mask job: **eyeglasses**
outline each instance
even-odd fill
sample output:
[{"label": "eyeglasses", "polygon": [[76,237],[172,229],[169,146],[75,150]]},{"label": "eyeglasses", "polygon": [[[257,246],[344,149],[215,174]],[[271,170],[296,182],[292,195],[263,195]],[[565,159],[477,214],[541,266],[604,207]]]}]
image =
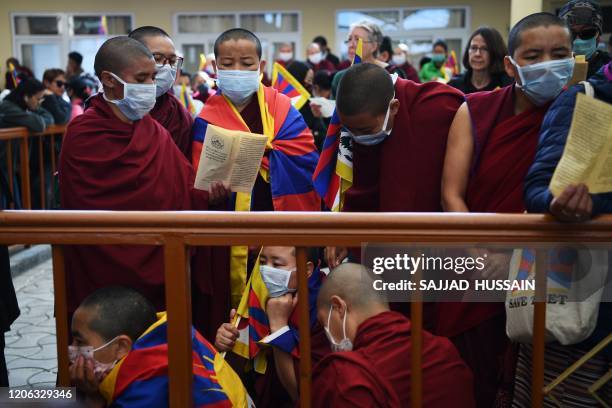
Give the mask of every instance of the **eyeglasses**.
[{"label": "eyeglasses", "polygon": [[[344,42],[344,44],[349,45],[347,44],[354,43],[358,43],[358,42],[360,38],[356,37],[348,37]],[[370,43],[374,41],[371,41],[362,39],[362,42],[365,43]]]},{"label": "eyeglasses", "polygon": [[585,40],[591,39],[591,38],[595,37],[598,33],[598,29],[594,28],[589,28],[591,29],[586,29],[579,32],[572,32],[573,39],[579,38]]},{"label": "eyeglasses", "polygon": [[474,54],[478,53],[479,52],[482,54],[488,53],[489,51],[487,47],[470,46],[469,49],[469,53]]},{"label": "eyeglasses", "polygon": [[60,80],[56,80],[55,82],[56,86],[61,88],[65,86],[66,82]]},{"label": "eyeglasses", "polygon": [[156,64],[163,65],[168,64],[172,68],[179,69],[182,65],[185,58],[175,55],[167,56],[161,53],[153,53],[154,61],[155,59]]}]

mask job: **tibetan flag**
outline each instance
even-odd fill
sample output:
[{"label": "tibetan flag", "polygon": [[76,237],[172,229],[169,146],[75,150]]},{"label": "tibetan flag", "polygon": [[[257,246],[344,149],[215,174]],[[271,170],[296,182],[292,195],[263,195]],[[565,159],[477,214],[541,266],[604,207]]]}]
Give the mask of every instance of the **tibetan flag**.
[{"label": "tibetan flag", "polygon": [[[320,158],[313,176],[313,181],[315,189],[323,200],[329,210],[336,211],[341,211],[344,203],[344,193],[352,186],[353,176],[352,153],[352,140],[349,134],[342,131],[342,126],[336,111],[334,111],[327,132]],[[353,64],[362,63],[362,55],[363,41],[359,38],[353,62]]]},{"label": "tibetan flag", "polygon": [[232,352],[252,361],[256,372],[261,374],[265,373],[267,366],[266,350],[264,350],[258,342],[270,334],[269,324],[265,309],[266,303],[269,297],[269,293],[260,273],[259,258],[254,266],[250,277],[244,291],[234,319],[234,323],[237,327],[240,333]]},{"label": "tibetan flag", "polygon": [[188,92],[185,84],[182,84],[179,99],[181,103],[187,109],[189,113],[193,116],[195,115],[195,108],[191,99]]},{"label": "tibetan flag", "polygon": [[101,35],[108,35],[108,30],[107,17],[105,16],[101,16],[100,27],[99,25],[98,34]]},{"label": "tibetan flag", "polygon": [[275,62],[273,66],[272,79],[271,85],[281,93],[289,97],[293,106],[299,111],[309,99],[311,95],[302,85],[299,81],[280,64]]},{"label": "tibetan flag", "polygon": [[16,70],[15,66],[11,63],[9,63],[8,67],[11,74],[11,78],[14,86],[14,88],[16,88],[20,81],[17,70]]},{"label": "tibetan flag", "polygon": [[206,63],[207,61],[205,56],[204,53],[200,53],[200,58],[199,71],[205,71]]},{"label": "tibetan flag", "polygon": [[446,66],[451,74],[451,77],[457,75],[459,75],[460,71],[459,60],[458,62],[457,56],[454,50],[451,50],[450,56],[447,59]]},{"label": "tibetan flag", "polygon": [[[100,384],[99,390],[109,406],[128,406],[149,407],[168,406],[168,353],[166,312],[158,313],[158,320],[134,342],[132,349],[126,356],[118,362]],[[238,376],[209,342],[204,339],[196,330],[192,328],[193,385],[192,389],[194,407],[206,408],[231,407],[248,407],[249,397]]]}]

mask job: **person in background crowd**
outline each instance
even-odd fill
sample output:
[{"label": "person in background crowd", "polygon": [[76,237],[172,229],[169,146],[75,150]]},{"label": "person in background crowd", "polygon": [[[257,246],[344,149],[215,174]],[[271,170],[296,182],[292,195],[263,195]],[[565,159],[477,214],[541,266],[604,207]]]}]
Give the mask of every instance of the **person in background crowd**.
[{"label": "person in background crowd", "polygon": [[53,116],[55,124],[65,124],[70,120],[72,108],[70,103],[64,100],[63,96],[65,92],[66,78],[63,70],[59,69],[47,69],[43,75],[43,84],[46,88],[45,97],[41,105],[45,109]]},{"label": "person in background crowd", "polygon": [[[324,121],[321,117],[315,117],[310,105],[310,101],[307,101],[299,111],[302,115],[314,138],[315,144],[319,152],[326,134],[327,127]],[[290,64],[287,67],[288,72],[298,81],[312,94],[314,72],[306,63],[295,61]],[[329,71],[324,70],[323,70],[317,72],[327,72]]]},{"label": "person in background crowd", "polygon": [[53,117],[48,111],[40,106],[45,97],[45,87],[41,82],[34,78],[28,78],[21,81],[17,87],[6,97],[0,105],[0,128],[24,126],[33,132],[42,132],[49,125],[54,123]]},{"label": "person in background crowd", "polygon": [[[535,154],[541,124],[548,108],[572,76],[574,64],[571,48],[571,36],[563,20],[551,13],[536,13],[523,18],[510,31],[508,42],[508,55],[504,61],[506,72],[516,80],[516,85],[510,85],[494,91],[469,94],[456,114],[449,133],[442,185],[442,202],[445,211],[455,212],[502,213],[522,213],[526,210],[523,198],[524,180]],[[463,358],[473,371],[479,408],[490,407],[495,401],[509,403],[512,389],[513,367],[503,361],[511,349],[506,333],[503,303],[440,303],[438,328],[434,333],[451,338]],[[510,254],[502,251],[478,250],[478,256],[488,256],[489,277],[497,271],[508,270]]]},{"label": "person in background crowd", "polygon": [[335,66],[328,60],[324,59],[323,54],[318,43],[313,42],[308,46],[307,51],[307,57],[308,63],[311,69],[315,72],[320,70],[335,71]]},{"label": "person in background crowd", "polygon": [[504,58],[507,54],[507,48],[500,33],[492,27],[479,27],[471,36],[468,42],[469,46],[465,51],[463,57],[463,65],[466,69],[465,72],[452,78],[448,84],[460,90],[465,94],[467,94],[479,91],[487,91],[506,86],[514,82],[506,73],[504,67]]},{"label": "person in background crowd", "polygon": [[85,73],[81,66],[82,65],[83,57],[79,52],[73,51],[68,54],[68,61],[66,69],[66,78],[69,80],[76,76],[79,76]]},{"label": "person in background crowd", "polygon": [[84,77],[75,77],[66,84],[66,90],[71,102],[71,118],[74,118],[84,113],[85,102],[92,94],[94,86]]},{"label": "person in background crowd", "polygon": [[338,66],[340,62],[339,58],[333,54],[328,46],[327,39],[323,36],[316,36],[312,42],[319,44],[321,50],[324,56],[324,58],[332,63],[334,67],[334,70],[339,69]]},{"label": "person in background crowd", "polygon": [[[612,214],[612,193],[592,194],[585,184],[571,185],[555,198],[548,187],[554,172],[563,154],[572,121],[573,114],[578,93],[585,93],[585,86],[580,84],[571,87],[557,98],[548,111],[542,124],[534,160],[525,180],[524,197],[526,209],[530,212],[552,214],[558,221],[567,223],[586,222],[598,215]],[[577,344],[562,345],[557,342],[547,342],[544,356],[545,378],[555,378],[567,367],[568,363],[576,361],[612,332],[612,302],[600,302],[598,316],[594,330],[588,338]],[[612,347],[610,344],[561,384],[563,394],[552,391],[563,406],[578,406],[576,401],[581,401],[580,407],[601,407],[587,391],[595,379],[602,378],[609,369],[612,362]],[[532,348],[530,344],[521,344],[516,376],[514,406],[526,406],[530,405],[531,387],[531,358]],[[595,98],[612,105],[612,63],[608,63],[597,73],[588,79]],[[609,381],[598,393],[604,401],[612,401],[612,385]],[[609,282],[605,290],[610,290]]]},{"label": "person in background crowd", "polygon": [[393,48],[392,43],[390,37],[384,35],[379,49],[378,57],[377,58],[381,61],[387,63],[391,63],[391,61],[393,54]]},{"label": "person in background crowd", "polygon": [[185,85],[186,88],[190,89],[191,87],[191,74],[186,71],[180,71],[179,77],[177,78],[176,83],[179,87]]},{"label": "person in background crowd", "polygon": [[19,61],[16,58],[12,57],[7,59],[6,63],[6,67],[7,71],[5,75],[5,89],[11,90],[15,89],[19,82],[24,79],[29,78],[33,78],[34,76],[32,72],[28,67],[21,65]]},{"label": "person in background crowd", "polygon": [[[154,306],[137,291],[125,287],[109,286],[97,290],[85,298],[73,314],[71,328],[73,340],[69,350],[71,380],[85,400],[87,408],[101,407],[169,407],[168,345],[167,340],[167,316],[165,312],[157,313]],[[192,396],[195,407],[247,407],[248,395],[238,376],[215,349],[194,329],[191,338],[193,353],[193,377]]]},{"label": "person in background crowd", "polygon": [[559,16],[566,21],[572,33],[573,43],[573,50],[576,55],[584,55],[588,63],[588,69],[587,78],[592,76],[611,60],[610,54],[597,48],[602,31],[603,24],[602,9],[598,2],[591,0],[572,0],[567,2],[559,12]]},{"label": "person in background crowd", "polygon": [[419,72],[421,71],[426,64],[432,61],[432,59],[428,56],[423,56],[419,61]]},{"label": "person in background crowd", "polygon": [[[150,112],[151,117],[167,129],[178,148],[189,161],[191,157],[191,128],[193,124],[193,117],[174,95],[169,92],[172,88],[176,80],[177,74],[181,69],[183,58],[177,55],[175,46],[172,40],[166,32],[158,27],[148,26],[143,26],[132,31],[128,36],[135,39],[145,45],[152,53],[156,63],[157,73],[155,78],[156,88],[156,104]],[[190,80],[188,73],[185,79]],[[181,81],[185,80],[181,74]]]},{"label": "person in background crowd", "polygon": [[281,65],[286,68],[288,65],[294,61],[294,51],[292,45],[289,43],[284,43],[279,46],[277,62]]},{"label": "person in background crowd", "polygon": [[[407,317],[390,310],[384,294],[374,289],[373,273],[362,265],[345,263],[332,270],[320,288],[317,301],[317,316],[326,333],[333,352],[326,355],[313,369],[313,407],[409,407],[411,402],[411,376],[410,363],[412,330],[411,322]],[[424,407],[444,407],[467,408],[474,407],[473,383],[470,371],[448,339],[423,331],[422,356],[422,391]]]},{"label": "person in background crowd", "polygon": [[209,82],[212,83],[212,81],[206,72],[201,71],[193,75],[191,80],[192,86],[192,97],[194,100],[198,100],[205,104],[210,94]]},{"label": "person in background crowd", "polygon": [[[396,74],[402,78],[406,77],[405,73],[399,68],[395,66],[379,60],[377,58],[380,46],[383,40],[383,34],[379,27],[375,24],[365,21],[352,25],[348,38],[345,42],[348,46],[348,56],[351,61],[354,59],[359,38],[362,40],[362,62],[374,64],[384,69],[390,74]],[[332,93],[335,97],[340,82],[346,71],[346,70],[337,73],[334,77],[332,83]]]},{"label": "person in background crowd", "polygon": [[[322,97],[330,100],[332,91],[331,86],[333,77],[331,73],[323,70],[316,73],[313,78],[312,97]],[[331,120],[331,117],[324,117],[321,110],[321,106],[310,101],[310,107],[314,118],[323,121],[325,129],[327,129]],[[321,152],[326,135],[326,131],[325,131],[322,138],[318,139],[315,138],[315,142],[317,146],[318,151]]]},{"label": "person in background crowd", "polygon": [[419,77],[422,82],[437,81],[446,83],[450,80],[450,76],[445,68],[445,64],[448,57],[448,45],[442,40],[437,40],[433,45],[433,52],[431,57],[431,61],[424,64],[419,73]]},{"label": "person in background crowd", "polygon": [[408,60],[409,52],[409,48],[406,44],[400,43],[394,50],[392,58],[392,63],[406,73],[406,78],[415,82],[419,83],[420,81],[418,74],[416,70]]}]

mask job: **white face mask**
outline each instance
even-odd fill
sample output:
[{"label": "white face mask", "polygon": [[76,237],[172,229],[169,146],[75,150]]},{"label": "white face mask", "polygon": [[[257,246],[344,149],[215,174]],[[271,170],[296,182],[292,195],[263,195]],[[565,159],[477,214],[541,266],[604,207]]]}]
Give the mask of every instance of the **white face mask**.
[{"label": "white face mask", "polygon": [[111,72],[110,74],[121,83],[123,84],[123,91],[124,95],[123,99],[117,100],[109,100],[104,93],[103,96],[105,100],[116,105],[119,109],[129,120],[134,121],[141,119],[152,110],[156,102],[156,84],[137,84],[127,83],[120,78],[115,74]]},{"label": "white face mask", "polygon": [[363,145],[367,146],[371,146],[379,144],[383,142],[391,133],[393,129],[387,130],[388,122],[390,115],[390,102],[395,98],[395,94],[389,103],[388,109],[385,116],[381,131],[375,134],[363,135],[356,136],[347,130],[352,137],[354,142]]},{"label": "white face mask", "polygon": [[106,347],[116,340],[117,336],[103,345],[95,349],[91,346],[76,346],[68,345],[68,352],[70,364],[74,364],[81,354],[86,360],[92,360],[94,363],[94,374],[100,382],[112,369],[116,364],[118,360],[116,360],[110,363],[102,363],[94,359],[94,353]]},{"label": "white face mask", "polygon": [[330,305],[327,322],[327,326],[324,327],[324,330],[329,341],[333,352],[349,351],[353,351],[353,344],[351,340],[347,337],[346,332],[346,318],[348,313],[346,310],[343,319],[343,338],[340,342],[336,342],[331,333],[329,329],[330,324],[331,314],[333,307],[334,306]]},{"label": "white face mask", "polygon": [[270,297],[278,297],[290,292],[295,292],[295,289],[289,289],[288,286],[292,271],[276,268],[265,265],[260,265],[260,274],[268,290]]},{"label": "white face mask", "polygon": [[401,66],[405,64],[407,60],[405,55],[403,54],[395,54],[397,55],[393,55],[392,59],[393,63],[397,66]]},{"label": "white face mask", "polygon": [[235,105],[242,105],[247,102],[252,95],[257,92],[260,81],[260,72],[258,68],[256,71],[242,70],[223,70],[219,69],[217,72],[217,85],[225,96]]},{"label": "white face mask", "polygon": [[172,67],[167,64],[162,65],[156,64],[157,69],[158,69],[155,80],[156,88],[156,97],[159,97],[169,91],[172,87],[176,79],[177,69]]},{"label": "white face mask", "polygon": [[279,55],[279,60],[285,62],[287,62],[293,59],[293,52],[280,52]]},{"label": "white face mask", "polygon": [[323,55],[321,52],[317,52],[319,53],[312,54],[308,56],[308,60],[314,65],[315,65],[319,64],[322,60],[323,59]]}]

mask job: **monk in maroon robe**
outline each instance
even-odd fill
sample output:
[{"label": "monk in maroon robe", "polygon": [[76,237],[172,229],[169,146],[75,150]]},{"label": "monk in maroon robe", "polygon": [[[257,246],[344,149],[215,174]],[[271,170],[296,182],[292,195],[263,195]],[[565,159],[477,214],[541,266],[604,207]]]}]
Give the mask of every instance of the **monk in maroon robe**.
[{"label": "monk in maroon robe", "polygon": [[[66,131],[59,163],[59,173],[62,207],[68,210],[120,210],[157,211],[207,209],[208,193],[193,190],[194,174],[193,168],[177,147],[166,130],[146,112],[155,104],[155,62],[149,50],[137,41],[127,37],[116,37],[105,42],[97,53],[95,62],[96,72],[104,87],[104,93],[94,96],[85,112],[70,123]],[[163,248],[156,246],[113,245],[109,246],[66,246],[65,253],[68,293],[68,313],[72,314],[82,300],[98,288],[111,285],[119,285],[134,288],[147,297],[160,311],[165,309]],[[130,84],[149,84],[153,87],[134,93]]]},{"label": "monk in maroon robe", "polygon": [[[446,211],[464,212],[521,213],[525,211],[523,200],[524,179],[534,159],[540,127],[550,104],[565,83],[560,81],[556,89],[553,83],[546,84],[546,94],[537,93],[538,88],[527,86],[531,93],[525,92],[520,71],[522,67],[546,61],[554,63],[571,57],[571,36],[560,20],[555,23],[555,16],[537,14],[527,17],[529,24],[517,23],[509,41],[509,51],[512,58],[506,57],[505,63],[507,75],[515,78],[519,86],[512,85],[493,91],[470,94],[457,113],[449,133],[449,143],[446,155],[442,187],[443,204]],[[499,404],[508,403],[511,397],[514,364],[505,330],[504,303],[442,303],[438,305],[439,319],[435,333],[450,337],[474,373],[475,386],[478,391],[478,407],[489,407],[497,400]],[[474,250],[480,256],[487,252],[487,269],[484,276],[506,280],[510,255],[508,251]],[[531,80],[538,77],[537,71],[530,73]],[[546,21],[537,22],[540,17]],[[545,75],[545,69],[538,75]]]},{"label": "monk in maroon robe", "polygon": [[132,31],[128,36],[142,42],[153,54],[158,72],[155,80],[156,84],[156,104],[149,114],[165,128],[166,128],[179,149],[187,159],[191,161],[191,149],[192,145],[191,134],[191,129],[194,121],[192,116],[174,95],[170,91],[176,79],[177,73],[182,64],[182,59],[176,55],[176,48],[170,36],[161,28],[150,26],[143,26]]},{"label": "monk in maroon robe", "polygon": [[[390,311],[381,293],[374,290],[371,272],[361,265],[346,263],[333,270],[323,284],[319,293],[317,308],[319,321],[324,325],[334,352],[324,357],[313,369],[313,407],[410,407],[411,393],[411,373],[410,366],[411,344],[411,321],[398,313]],[[473,407],[472,375],[452,344],[448,339],[434,336],[424,330],[423,337],[422,364],[423,388],[423,407]]]}]

